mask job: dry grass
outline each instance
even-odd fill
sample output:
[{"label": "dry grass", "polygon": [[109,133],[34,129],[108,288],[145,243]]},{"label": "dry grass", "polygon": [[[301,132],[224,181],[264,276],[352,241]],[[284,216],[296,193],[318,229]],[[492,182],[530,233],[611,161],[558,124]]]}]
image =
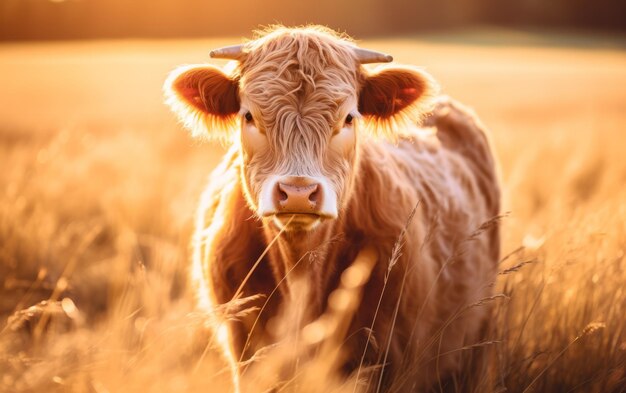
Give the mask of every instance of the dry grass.
[{"label": "dry grass", "polygon": [[[185,276],[192,215],[207,174],[221,156],[221,148],[194,143],[182,132],[161,102],[160,86],[168,70],[181,62],[206,61],[208,49],[229,41],[61,43],[0,46],[0,315],[0,391],[21,392],[228,391],[229,374],[204,326],[203,317],[193,312]],[[626,52],[610,49],[488,46],[432,43],[406,39],[367,42],[368,46],[393,53],[397,61],[425,65],[449,94],[474,107],[493,132],[494,144],[501,163],[507,217],[503,220],[504,254],[496,292],[506,294],[489,301],[497,307],[492,341],[483,344],[498,358],[491,366],[494,388],[517,392],[626,391],[626,197],[626,135],[621,131],[626,121]],[[354,382],[319,378],[320,367],[333,362],[308,362],[299,368],[296,378],[283,386],[287,391],[353,391]],[[270,352],[249,372],[265,377],[281,370],[287,360]],[[325,361],[335,355],[326,347]]]}]

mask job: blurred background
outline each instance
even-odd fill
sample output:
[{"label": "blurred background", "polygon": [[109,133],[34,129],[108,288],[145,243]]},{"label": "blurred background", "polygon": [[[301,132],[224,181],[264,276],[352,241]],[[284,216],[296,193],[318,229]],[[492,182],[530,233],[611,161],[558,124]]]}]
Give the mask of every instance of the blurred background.
[{"label": "blurred background", "polygon": [[522,27],[542,27],[576,29],[595,29],[605,31],[626,31],[626,4],[621,0],[514,0],[510,1],[492,0],[393,0],[303,1],[281,0],[264,1],[248,0],[185,0],[181,1],[155,0],[149,2],[118,0],[2,0],[0,8],[0,38],[4,40],[34,40],[135,37],[147,38],[221,36],[246,35],[261,24],[265,25],[279,22],[288,25],[313,23],[322,24],[361,37],[400,34],[426,30],[455,28],[479,24]]},{"label": "blurred background", "polygon": [[474,109],[489,130],[500,167],[503,193],[503,259],[495,289],[508,300],[496,304],[497,327],[491,344],[499,363],[492,368],[498,391],[522,392],[531,383],[536,391],[624,392],[626,388],[626,165],[626,2],[622,0],[421,0],[303,1],[95,0],[0,0],[0,392],[38,392],[229,391],[228,374],[204,327],[203,316],[195,313],[186,275],[194,211],[211,169],[219,162],[225,147],[191,139],[163,103],[162,85],[169,72],[181,64],[225,61],[208,59],[210,49],[239,42],[262,24],[323,24],[353,36],[361,46],[393,54],[396,63],[423,66],[441,85],[442,91]]}]

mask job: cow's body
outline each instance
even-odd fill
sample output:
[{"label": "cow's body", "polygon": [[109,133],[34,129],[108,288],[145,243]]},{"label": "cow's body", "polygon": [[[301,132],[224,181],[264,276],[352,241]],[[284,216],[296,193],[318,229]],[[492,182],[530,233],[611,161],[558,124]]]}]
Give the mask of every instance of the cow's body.
[{"label": "cow's body", "polygon": [[[499,252],[498,225],[499,193],[494,162],[483,129],[471,113],[446,99],[435,100],[437,84],[424,71],[408,66],[383,67],[371,71],[360,64],[392,61],[390,56],[357,48],[349,41],[322,27],[276,28],[243,46],[223,48],[212,53],[239,61],[231,74],[209,65],[186,66],[174,72],[166,84],[167,100],[187,126],[197,133],[234,142],[222,163],[214,172],[203,197],[197,219],[192,274],[201,306],[213,317],[222,339],[227,336],[225,350],[237,371],[237,361],[250,360],[260,349],[285,340],[279,321],[289,320],[297,336],[342,300],[328,301],[332,292],[346,282],[341,275],[364,249],[377,260],[362,287],[362,297],[355,313],[347,316],[350,326],[338,343],[344,356],[338,367],[346,374],[371,377],[370,388],[379,384],[400,392],[446,385],[443,381],[466,371],[468,364],[461,362],[465,349],[483,339],[489,308],[478,303],[491,294]],[[403,245],[393,259],[392,251],[397,243]],[[419,120],[428,114],[423,128],[417,128]]]},{"label": "cow's body", "polygon": [[[416,130],[414,137],[400,140],[396,145],[371,141],[362,145],[361,164],[354,194],[343,219],[332,228],[332,241],[303,266],[301,274],[308,275],[316,290],[310,304],[318,316],[324,310],[326,297],[337,286],[340,275],[364,245],[373,244],[378,251],[379,261],[366,288],[350,334],[362,330],[351,341],[348,371],[358,366],[367,335],[361,328],[370,326],[380,295],[392,248],[412,211],[419,202],[415,217],[411,221],[400,261],[392,269],[374,329],[374,335],[380,349],[386,340],[405,268],[409,265],[388,359],[391,379],[413,367],[415,358],[420,357],[422,366],[407,382],[410,388],[417,379],[422,387],[435,382],[435,359],[438,353],[454,353],[439,359],[439,372],[443,377],[460,371],[459,348],[480,342],[489,309],[471,306],[490,295],[499,253],[498,224],[489,222],[499,213],[499,194],[494,164],[485,135],[473,116],[456,105],[444,100],[427,121],[433,128]],[[253,219],[241,189],[238,149],[233,147],[212,175],[198,214],[193,270],[202,270],[200,286],[207,290],[199,295],[210,307],[230,301],[246,275],[268,244],[261,222]],[[233,355],[244,360],[276,338],[264,329],[287,294],[287,284],[283,283],[271,304],[260,317],[249,348],[240,356],[248,334],[256,317],[256,312],[239,322],[232,322]],[[286,271],[272,271],[281,253],[269,251],[245,287],[243,296],[272,293]],[[380,352],[370,350],[365,363],[370,365],[379,362]],[[265,298],[247,306],[262,306]]]}]

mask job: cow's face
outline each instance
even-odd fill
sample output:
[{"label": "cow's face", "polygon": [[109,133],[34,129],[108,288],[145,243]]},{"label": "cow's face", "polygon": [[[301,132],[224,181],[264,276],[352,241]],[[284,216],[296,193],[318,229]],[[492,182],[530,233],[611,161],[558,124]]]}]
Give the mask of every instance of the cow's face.
[{"label": "cow's face", "polygon": [[364,71],[354,53],[354,47],[336,38],[322,35],[290,34],[250,43],[246,55],[231,74],[211,66],[188,66],[173,72],[166,84],[170,104],[188,126],[196,131],[240,143],[242,163],[242,185],[249,204],[259,217],[268,217],[267,221],[287,230],[311,230],[322,222],[337,218],[349,201],[358,167],[358,136],[360,127],[392,136],[404,120],[414,120],[423,112],[423,105],[432,94],[433,86],[430,77],[416,69],[404,67],[388,67],[373,73]]}]

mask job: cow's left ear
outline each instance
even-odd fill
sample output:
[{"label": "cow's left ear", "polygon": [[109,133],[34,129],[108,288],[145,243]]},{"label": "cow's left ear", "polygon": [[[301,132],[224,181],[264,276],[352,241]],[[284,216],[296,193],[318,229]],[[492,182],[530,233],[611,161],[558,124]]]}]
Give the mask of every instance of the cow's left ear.
[{"label": "cow's left ear", "polygon": [[164,91],[167,103],[191,132],[193,136],[203,136],[213,139],[217,139],[225,142],[230,140],[232,136],[236,134],[237,116],[239,110],[238,79],[228,75],[218,68],[210,65],[191,65],[180,67],[171,72],[164,85]]},{"label": "cow's left ear", "polygon": [[359,111],[364,117],[367,129],[374,134],[386,137],[393,140],[419,123],[422,117],[429,113],[439,89],[437,84],[429,74],[417,68],[405,66],[389,66],[380,68],[369,74],[365,75],[364,81],[359,94]]}]

